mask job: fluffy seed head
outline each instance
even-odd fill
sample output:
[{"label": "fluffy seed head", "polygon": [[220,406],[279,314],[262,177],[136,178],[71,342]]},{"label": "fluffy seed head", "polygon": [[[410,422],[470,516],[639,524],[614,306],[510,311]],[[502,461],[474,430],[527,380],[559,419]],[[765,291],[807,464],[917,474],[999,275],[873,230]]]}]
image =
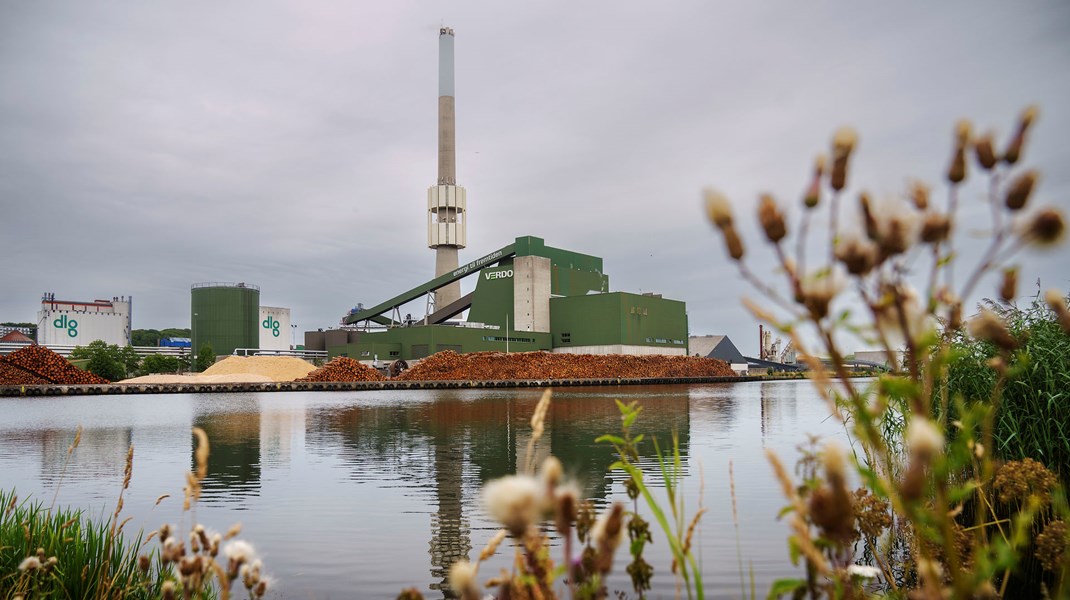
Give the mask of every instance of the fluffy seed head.
[{"label": "fluffy seed head", "polygon": [[881,573],[879,568],[867,565],[853,564],[847,567],[847,573],[851,576],[866,579],[870,579],[878,577]]},{"label": "fluffy seed head", "polygon": [[722,230],[732,225],[733,221],[731,203],[725,195],[713,189],[706,189],[704,192],[705,205],[708,218],[712,224]]},{"label": "fluffy seed head", "polygon": [[20,562],[18,569],[20,572],[35,571],[41,568],[41,560],[36,556],[29,556]]},{"label": "fluffy seed head", "polygon": [[846,283],[843,273],[838,269],[833,269],[820,272],[803,279],[800,287],[804,305],[808,308],[812,316],[816,319],[821,319],[828,315],[830,303],[843,288]]},{"label": "fluffy seed head", "polygon": [[929,458],[944,450],[944,438],[942,433],[930,419],[919,415],[915,415],[910,418],[907,434],[907,445],[912,456]]},{"label": "fluffy seed head", "polygon": [[478,598],[479,594],[476,579],[479,566],[463,559],[454,563],[450,568],[448,577],[450,588],[460,597],[465,599],[470,598]]},{"label": "fluffy seed head", "polygon": [[256,555],[255,550],[251,544],[243,540],[232,540],[225,545],[222,550],[224,556],[231,560],[240,564],[254,560]]},{"label": "fluffy seed head", "polygon": [[539,518],[543,486],[533,477],[525,475],[510,475],[492,481],[485,486],[483,492],[484,502],[490,516],[508,529],[512,535],[519,537]]}]

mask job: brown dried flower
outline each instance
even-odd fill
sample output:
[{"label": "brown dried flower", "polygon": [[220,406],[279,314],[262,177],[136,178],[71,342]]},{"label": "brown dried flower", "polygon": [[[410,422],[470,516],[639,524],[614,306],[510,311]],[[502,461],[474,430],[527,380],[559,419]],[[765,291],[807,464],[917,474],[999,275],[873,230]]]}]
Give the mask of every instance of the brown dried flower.
[{"label": "brown dried flower", "polygon": [[853,275],[863,276],[869,273],[877,263],[878,257],[878,249],[872,242],[851,236],[844,239],[835,249],[836,258],[843,263],[849,273]]},{"label": "brown dried flower", "polygon": [[971,124],[966,120],[961,120],[957,123],[955,134],[956,140],[951,162],[947,175],[949,181],[953,184],[957,184],[963,181],[966,176],[966,160],[965,156],[970,138]]},{"label": "brown dried flower", "polygon": [[867,539],[874,539],[878,537],[893,524],[888,502],[875,496],[867,489],[863,487],[856,489],[853,493],[853,503],[858,532]]},{"label": "brown dried flower", "polygon": [[1066,302],[1064,296],[1059,290],[1054,289],[1050,289],[1045,292],[1045,301],[1054,313],[1059,321],[1065,333],[1070,334],[1070,311],[1068,311]]},{"label": "brown dried flower", "polygon": [[1062,239],[1065,232],[1065,221],[1061,212],[1057,209],[1050,207],[1038,211],[1028,223],[1023,237],[1031,242],[1041,246],[1050,246],[1059,243]]},{"label": "brown dried flower", "polygon": [[1011,183],[1007,190],[1005,201],[1007,208],[1013,211],[1021,210],[1027,202],[1038,178],[1038,173],[1034,170],[1029,170],[1017,176]]},{"label": "brown dried flower", "polygon": [[820,182],[824,174],[826,167],[826,159],[825,155],[821,154],[816,157],[813,177],[809,186],[804,196],[804,205],[808,208],[813,208],[817,207],[820,201],[820,193],[821,189]]},{"label": "brown dried flower", "polygon": [[1050,503],[1052,490],[1058,483],[1057,477],[1041,463],[1030,458],[1026,458],[1021,460],[1008,462],[1001,466],[996,475],[993,485],[994,490],[998,493],[1000,501],[1005,503],[1018,502],[1024,502],[1031,497],[1036,498],[1042,506],[1046,506]]},{"label": "brown dried flower", "polygon": [[1070,526],[1063,520],[1055,520],[1046,525],[1043,532],[1036,539],[1036,556],[1046,570],[1056,573],[1067,566],[1067,541],[1070,537]]},{"label": "brown dried flower", "polygon": [[1002,300],[1009,303],[1013,301],[1016,296],[1018,268],[1008,268],[1003,271],[1003,276],[1000,287],[1000,296]]},{"label": "brown dried flower", "polygon": [[775,200],[770,194],[762,194],[760,198],[758,213],[759,221],[769,241],[776,244],[786,236],[786,226],[784,217]]},{"label": "brown dried flower", "polygon": [[853,128],[847,127],[842,127],[835,132],[833,139],[832,160],[832,167],[830,175],[830,186],[837,191],[841,191],[846,184],[848,160],[853,149],[857,142],[857,134]]},{"label": "brown dried flower", "polygon": [[1004,350],[1015,350],[1018,346],[1017,341],[1010,333],[1002,319],[989,310],[982,310],[980,314],[969,322],[968,331],[973,337],[987,341]]},{"label": "brown dried flower", "polygon": [[979,164],[986,170],[990,170],[996,165],[997,161],[993,147],[993,133],[987,132],[976,140],[974,146],[975,151]]},{"label": "brown dried flower", "polygon": [[1004,153],[1003,159],[1007,164],[1014,165],[1019,159],[1026,135],[1030,126],[1035,119],[1038,111],[1035,106],[1030,106],[1025,109],[1020,116],[1018,126],[1016,131]]},{"label": "brown dried flower", "polygon": [[735,260],[740,260],[744,255],[744,248],[740,238],[734,227],[728,226],[723,230],[726,246],[730,257]]},{"label": "brown dried flower", "polygon": [[945,241],[950,236],[951,228],[951,221],[948,215],[934,212],[926,213],[922,226],[920,237],[924,243],[933,244]]},{"label": "brown dried flower", "polygon": [[909,195],[915,206],[918,210],[923,211],[927,210],[929,205],[930,188],[921,181],[913,180],[909,186]]}]

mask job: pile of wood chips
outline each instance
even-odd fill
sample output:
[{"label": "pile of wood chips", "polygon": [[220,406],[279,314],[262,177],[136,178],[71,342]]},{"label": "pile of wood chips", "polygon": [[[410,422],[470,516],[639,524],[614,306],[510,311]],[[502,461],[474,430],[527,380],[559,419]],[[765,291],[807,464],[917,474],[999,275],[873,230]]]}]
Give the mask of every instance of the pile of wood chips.
[{"label": "pile of wood chips", "polygon": [[536,352],[515,353],[485,352],[461,354],[451,351],[443,351],[428,357],[396,378],[400,380],[432,381],[437,380],[494,380],[624,378],[661,378],[735,376],[728,363],[710,358],[656,355],[601,355]]},{"label": "pile of wood chips", "polygon": [[299,382],[350,382],[379,381],[384,380],[383,375],[373,368],[364,365],[358,361],[347,357],[336,357],[325,365],[311,372],[306,376],[295,380]]},{"label": "pile of wood chips", "polygon": [[0,385],[34,385],[51,384],[74,385],[91,385],[106,384],[110,382],[90,372],[79,369],[70,363],[67,359],[41,345],[30,345],[0,359]]}]

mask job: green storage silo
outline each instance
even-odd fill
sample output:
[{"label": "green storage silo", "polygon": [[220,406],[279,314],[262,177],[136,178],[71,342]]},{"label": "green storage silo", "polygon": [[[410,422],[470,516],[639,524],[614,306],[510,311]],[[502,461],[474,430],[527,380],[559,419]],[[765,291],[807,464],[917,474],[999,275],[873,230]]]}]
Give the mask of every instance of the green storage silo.
[{"label": "green storage silo", "polygon": [[193,346],[198,349],[205,344],[210,344],[215,355],[229,355],[237,348],[259,348],[257,321],[259,317],[260,291],[258,286],[245,283],[201,283],[192,285],[191,316]]}]

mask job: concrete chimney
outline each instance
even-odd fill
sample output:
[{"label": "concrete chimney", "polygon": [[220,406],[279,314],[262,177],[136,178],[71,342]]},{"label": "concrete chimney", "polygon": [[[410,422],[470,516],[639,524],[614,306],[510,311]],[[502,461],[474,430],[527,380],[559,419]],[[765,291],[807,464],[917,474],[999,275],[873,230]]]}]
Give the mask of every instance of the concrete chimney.
[{"label": "concrete chimney", "polygon": [[[458,250],[466,246],[466,205],[465,188],[456,185],[455,99],[454,94],[454,31],[444,26],[439,33],[438,159],[438,171],[437,184],[428,189],[428,246],[436,251],[436,277],[458,269]],[[435,300],[436,307],[444,307],[460,298],[460,285],[458,281],[437,290]]]}]

